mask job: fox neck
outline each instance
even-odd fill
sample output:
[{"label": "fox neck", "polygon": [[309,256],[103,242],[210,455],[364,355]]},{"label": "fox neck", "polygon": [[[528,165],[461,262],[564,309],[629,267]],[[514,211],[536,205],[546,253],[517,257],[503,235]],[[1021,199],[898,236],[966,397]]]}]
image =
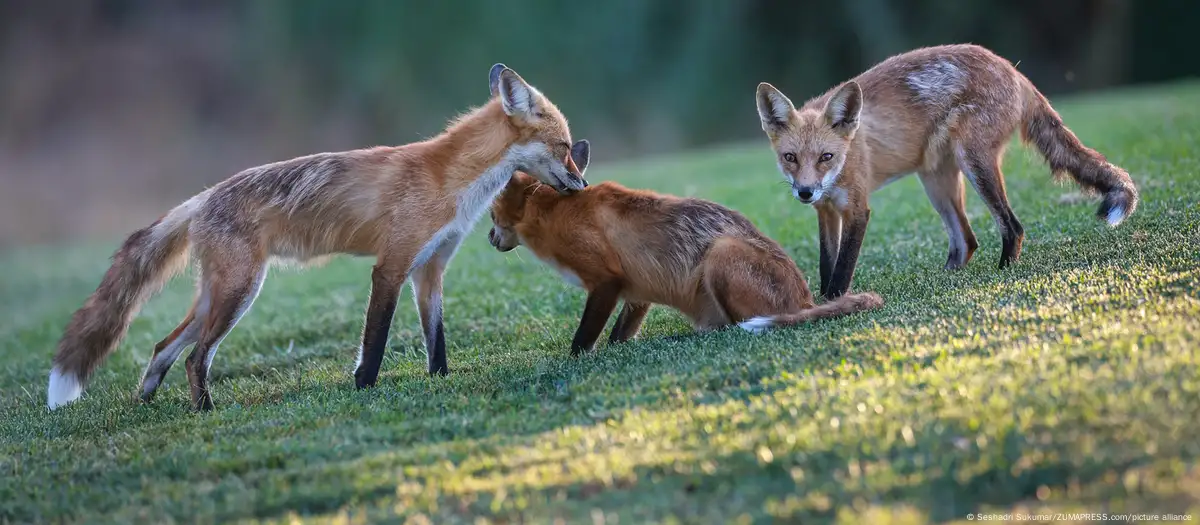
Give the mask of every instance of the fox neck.
[{"label": "fox neck", "polygon": [[[558,252],[564,250],[568,253],[578,253],[570,240],[567,244],[556,244],[552,241],[544,237],[545,233],[540,229],[542,224],[547,224],[538,217],[527,217],[515,228],[521,245],[525,247],[541,261],[554,270],[569,284],[586,290],[590,290],[588,283],[581,279],[580,274],[572,264],[575,259],[558,257]],[[527,209],[525,213],[529,214],[531,210]]]},{"label": "fox neck", "polygon": [[459,119],[444,133],[432,141],[438,158],[444,163],[443,194],[452,199],[455,212],[450,222],[442,227],[431,245],[439,245],[443,237],[461,240],[474,226],[512,179],[516,171],[529,162],[530,156],[538,154],[539,143],[518,144],[521,133],[509,120],[498,100],[494,100]]},{"label": "fox neck", "polygon": [[513,149],[521,147],[515,143],[520,139],[520,132],[510,121],[498,99],[493,99],[486,104],[463,116],[449,126],[446,131],[431,141],[435,149],[439,151],[437,157],[445,162],[445,186],[452,194],[459,194],[470,186],[487,179],[489,183],[498,178],[498,174],[506,171],[509,177],[518,168]]}]

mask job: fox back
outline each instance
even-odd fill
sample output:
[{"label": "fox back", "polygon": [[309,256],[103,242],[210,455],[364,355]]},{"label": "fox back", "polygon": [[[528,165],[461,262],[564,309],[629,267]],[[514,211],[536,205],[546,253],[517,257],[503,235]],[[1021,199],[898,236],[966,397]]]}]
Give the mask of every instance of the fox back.
[{"label": "fox back", "polygon": [[[701,276],[699,271],[709,250],[718,239],[728,237],[753,246],[773,262],[788,265],[803,285],[798,269],[778,244],[764,235],[740,213],[710,201],[659,194],[654,192],[627,188],[614,182],[597,183],[574,195],[561,196],[541,186],[531,176],[517,173],[492,208],[493,228],[489,235],[493,245],[504,252],[523,244],[545,262],[585,289],[591,290],[600,283],[616,279],[627,285],[627,295],[637,300],[674,305],[686,304],[694,300]],[[802,290],[784,290],[797,296],[809,293],[806,287]]]}]

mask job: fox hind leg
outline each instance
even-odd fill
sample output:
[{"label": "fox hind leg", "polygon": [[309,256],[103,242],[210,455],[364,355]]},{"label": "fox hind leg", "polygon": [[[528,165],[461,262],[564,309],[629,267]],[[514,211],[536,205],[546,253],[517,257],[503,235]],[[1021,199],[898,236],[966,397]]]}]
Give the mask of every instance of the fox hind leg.
[{"label": "fox hind leg", "polygon": [[988,207],[1001,234],[1003,246],[999,267],[1004,268],[1017,261],[1021,251],[1024,235],[1023,227],[1013,211],[1007,199],[1004,180],[1000,165],[1000,153],[999,148],[988,151],[973,151],[960,147],[959,166],[971,181],[979,195]]},{"label": "fox hind leg", "polygon": [[[231,261],[213,263],[202,261],[203,280],[202,285],[209,295],[209,309],[200,330],[198,342],[185,363],[191,389],[193,408],[202,411],[212,410],[213,404],[208,383],[209,370],[216,351],[223,340],[245,313],[249,310],[260,291],[265,280],[267,269],[265,256],[243,256]],[[235,253],[232,249],[225,253]]]},{"label": "fox hind leg", "polygon": [[625,342],[636,337],[652,305],[650,303],[632,302],[626,301],[615,322],[611,330],[609,344]]},{"label": "fox hind leg", "polygon": [[723,312],[724,321],[713,325],[725,326],[756,317],[789,313],[813,306],[813,298],[797,268],[774,258],[757,248],[735,239],[725,238],[717,240],[706,255],[704,263],[704,287],[718,309]]},{"label": "fox hind leg", "polygon": [[978,247],[978,243],[965,212],[965,187],[962,174],[952,159],[944,162],[938,167],[920,171],[918,175],[932,205],[941,218],[948,237],[949,245],[948,256],[944,268],[950,270],[961,268],[967,264]]},{"label": "fox hind leg", "polygon": [[186,348],[197,341],[208,308],[207,301],[207,294],[202,290],[197,295],[196,301],[183,321],[165,338],[156,345],[152,356],[147,366],[142,380],[140,398],[141,402],[150,402],[171,367]]}]

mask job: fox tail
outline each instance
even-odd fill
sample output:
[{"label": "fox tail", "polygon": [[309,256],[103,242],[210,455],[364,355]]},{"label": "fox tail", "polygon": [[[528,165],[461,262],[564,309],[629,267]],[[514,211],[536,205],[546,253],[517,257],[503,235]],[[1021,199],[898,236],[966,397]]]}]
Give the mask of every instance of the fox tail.
[{"label": "fox tail", "polygon": [[793,313],[780,315],[755,317],[738,323],[739,327],[752,333],[760,333],[775,327],[790,326],[822,319],[829,319],[875,309],[882,307],[884,303],[880,296],[872,292],[847,294],[825,303]]}]

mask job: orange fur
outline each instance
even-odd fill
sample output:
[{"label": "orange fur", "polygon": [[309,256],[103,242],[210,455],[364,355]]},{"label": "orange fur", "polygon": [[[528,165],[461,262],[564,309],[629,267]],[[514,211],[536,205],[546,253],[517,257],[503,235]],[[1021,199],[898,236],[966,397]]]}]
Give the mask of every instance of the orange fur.
[{"label": "orange fur", "polygon": [[953,45],[919,49],[889,58],[860,75],[795,108],[784,94],[766,82],[760,84],[756,98],[760,119],[778,159],[780,169],[797,199],[817,206],[821,233],[821,264],[822,294],[830,298],[847,292],[870,215],[868,194],[905,174],[917,172],[927,194],[942,219],[949,238],[948,270],[966,265],[978,245],[965,214],[964,173],[992,212],[1004,240],[1000,267],[1017,261],[1025,231],[1008,204],[999,161],[1005,145],[1016,130],[1043,154],[1055,174],[1067,173],[1084,189],[1104,196],[1097,216],[1115,226],[1136,209],[1139,194],[1127,173],[1078,140],[1032,83],[1004,59],[977,45]]},{"label": "orange fur", "polygon": [[400,146],[316,154],[248,169],[190,199],[150,226],[133,234],[115,254],[113,265],[98,288],[68,324],[55,355],[47,401],[51,408],[76,399],[93,370],[118,344],[141,303],[184,265],[190,246],[200,264],[201,276],[195,304],[182,324],[157,346],[143,378],[141,398],[149,400],[185,346],[196,344],[186,363],[196,409],[213,407],[206,376],[219,343],[251,306],[262,285],[270,259],[312,260],[339,253],[377,257],[356,379],[357,387],[374,385],[400,288],[411,274],[429,357],[429,373],[447,373],[441,302],[441,274],[463,238],[517,169],[526,170],[563,193],[582,189],[586,183],[570,158],[571,139],[566,119],[546,97],[500,63],[488,73],[493,100],[453,121],[443,133],[426,141]]},{"label": "orange fur", "polygon": [[[581,324],[572,345],[574,354],[592,348],[620,298],[626,302],[609,340],[616,343],[634,337],[651,304],[666,304],[687,316],[698,330],[712,330],[740,322],[748,331],[842,315],[882,306],[877,294],[856,294],[816,307],[801,272],[777,243],[760,233],[743,215],[711,202],[629,189],[608,181],[565,197],[544,187],[531,177],[518,172],[493,206],[489,240],[498,250],[508,251],[522,244],[589,294]],[[587,164],[576,159],[582,169]]]}]

